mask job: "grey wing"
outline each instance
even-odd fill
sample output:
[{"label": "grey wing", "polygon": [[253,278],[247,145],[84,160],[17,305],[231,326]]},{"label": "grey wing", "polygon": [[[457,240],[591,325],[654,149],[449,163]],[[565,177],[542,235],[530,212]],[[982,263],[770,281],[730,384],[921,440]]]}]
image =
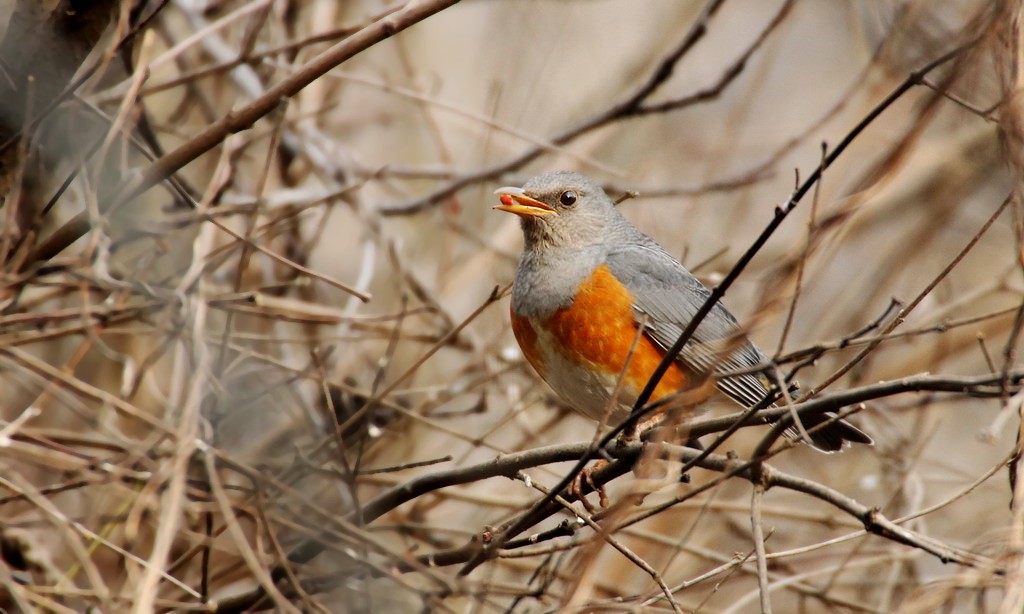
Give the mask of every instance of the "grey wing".
[{"label": "grey wing", "polygon": [[[650,338],[665,349],[672,346],[711,293],[703,284],[656,244],[638,244],[610,253],[606,262],[610,272],[630,290],[634,298],[634,309],[639,319],[646,317],[646,331]],[[735,318],[719,302],[706,316],[680,354],[679,360],[689,369],[699,373],[720,375],[716,385],[719,389],[740,404],[750,407],[760,402],[768,394],[769,378],[763,371],[729,376],[724,375],[768,363],[766,356],[745,337],[735,338],[741,329]]]}]

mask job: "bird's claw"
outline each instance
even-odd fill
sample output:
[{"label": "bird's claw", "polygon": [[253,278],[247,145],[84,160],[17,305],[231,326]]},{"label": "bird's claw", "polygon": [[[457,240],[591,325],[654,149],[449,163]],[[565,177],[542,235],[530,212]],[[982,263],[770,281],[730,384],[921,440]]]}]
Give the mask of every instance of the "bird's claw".
[{"label": "bird's claw", "polygon": [[604,460],[599,460],[592,466],[584,469],[573,479],[568,488],[569,495],[580,501],[589,513],[593,513],[598,510],[587,500],[584,490],[584,484],[594,491],[598,493],[599,499],[599,504],[601,508],[607,508],[609,503],[607,495],[603,486],[596,484],[593,478],[593,473],[602,469],[609,464]]}]

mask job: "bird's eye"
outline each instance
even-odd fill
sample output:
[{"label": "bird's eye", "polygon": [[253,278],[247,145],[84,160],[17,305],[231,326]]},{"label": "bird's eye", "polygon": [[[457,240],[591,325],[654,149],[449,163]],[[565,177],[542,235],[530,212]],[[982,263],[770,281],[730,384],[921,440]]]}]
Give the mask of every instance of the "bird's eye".
[{"label": "bird's eye", "polygon": [[566,190],[560,194],[559,198],[559,202],[564,206],[569,207],[573,205],[577,202],[577,195],[574,191],[570,190]]}]

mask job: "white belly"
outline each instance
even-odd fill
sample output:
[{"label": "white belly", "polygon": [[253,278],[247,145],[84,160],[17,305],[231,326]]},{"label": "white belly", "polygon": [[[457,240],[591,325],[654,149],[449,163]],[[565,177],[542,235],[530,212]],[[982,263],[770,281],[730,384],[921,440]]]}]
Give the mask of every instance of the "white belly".
[{"label": "white belly", "polygon": [[553,390],[568,404],[590,418],[599,421],[603,419],[610,425],[616,425],[628,416],[637,397],[637,392],[624,385],[618,393],[613,408],[609,414],[609,405],[618,379],[617,374],[602,374],[597,370],[569,359],[556,349],[552,335],[538,326],[534,326],[537,336],[537,348],[544,367],[541,375]]}]

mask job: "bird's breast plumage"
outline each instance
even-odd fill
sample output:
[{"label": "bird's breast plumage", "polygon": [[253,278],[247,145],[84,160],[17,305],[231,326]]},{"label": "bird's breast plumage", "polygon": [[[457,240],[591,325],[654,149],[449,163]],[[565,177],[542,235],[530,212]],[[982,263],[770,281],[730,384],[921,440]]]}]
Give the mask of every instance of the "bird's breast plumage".
[{"label": "bird's breast plumage", "polygon": [[[572,405],[592,418],[602,418],[621,372],[622,384],[617,405],[629,406],[635,400],[662,359],[663,353],[646,335],[641,334],[635,318],[632,294],[602,264],[577,287],[572,304],[545,315],[526,315],[517,313],[513,303],[512,316],[513,331],[527,359],[556,392]],[[676,365],[672,365],[655,390],[653,401],[686,388],[687,375]],[[617,420],[623,417],[621,409],[612,417]]]}]

